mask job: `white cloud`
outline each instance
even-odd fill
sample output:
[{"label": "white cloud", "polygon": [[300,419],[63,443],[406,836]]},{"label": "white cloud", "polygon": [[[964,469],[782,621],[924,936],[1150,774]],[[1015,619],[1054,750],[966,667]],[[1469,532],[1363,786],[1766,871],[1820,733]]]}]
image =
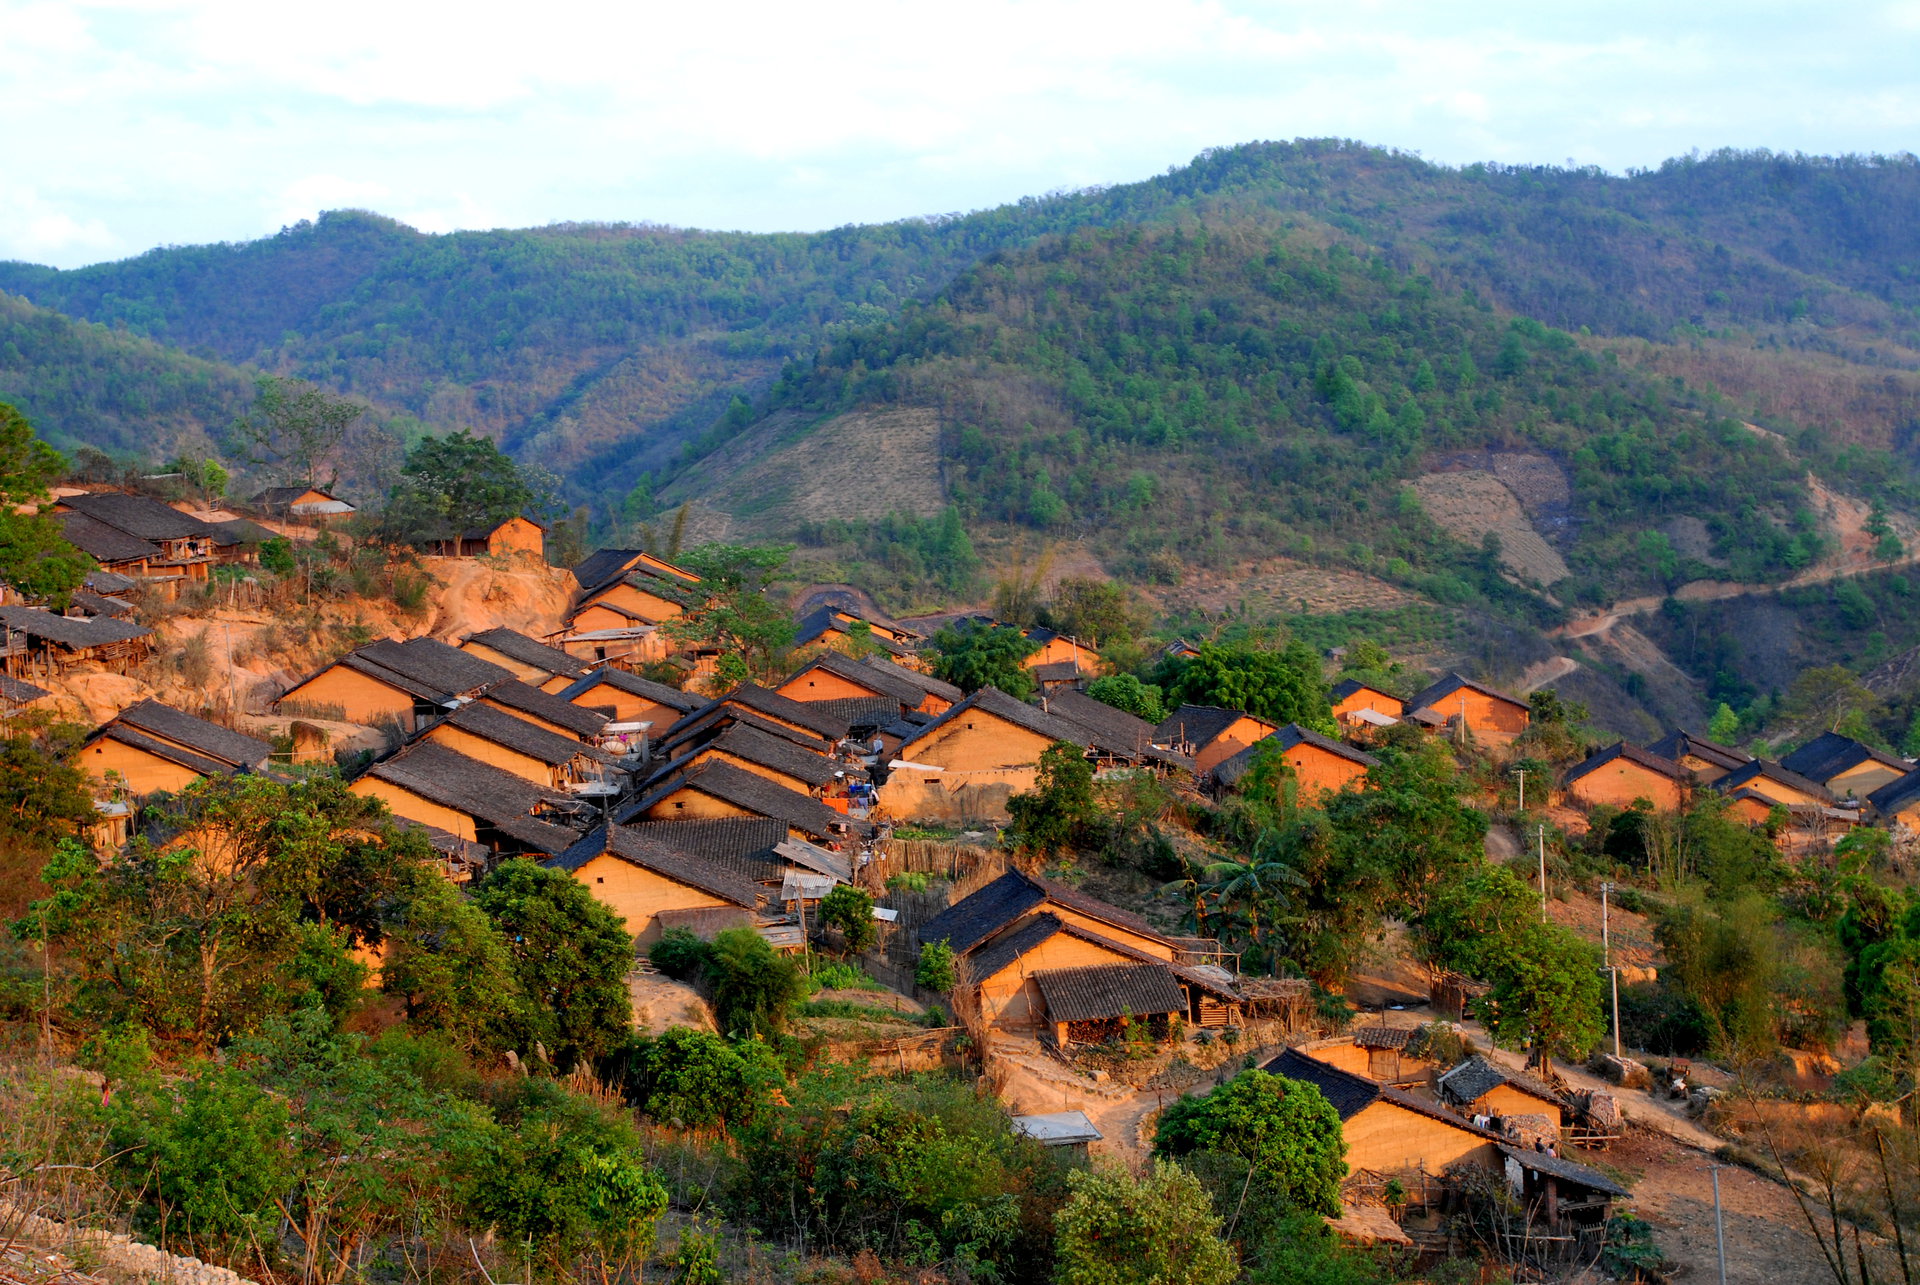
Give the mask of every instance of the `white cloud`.
[{"label": "white cloud", "polygon": [[286,185],[268,205],[268,218],[279,226],[286,226],[314,218],[323,211],[344,208],[375,208],[392,194],[391,189],[382,183],[344,178],[334,174],[314,174],[302,177]]}]

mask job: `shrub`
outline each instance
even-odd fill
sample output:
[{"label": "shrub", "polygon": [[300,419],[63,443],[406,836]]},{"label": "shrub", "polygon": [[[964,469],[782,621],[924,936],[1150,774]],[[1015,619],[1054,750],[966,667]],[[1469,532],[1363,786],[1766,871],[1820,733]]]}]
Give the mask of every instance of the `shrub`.
[{"label": "shrub", "polygon": [[943,939],[922,945],[915,971],[916,984],[928,990],[943,993],[951,991],[956,983],[954,953],[949,943]]},{"label": "shrub", "polygon": [[1204,1098],[1184,1096],[1164,1110],[1156,1133],[1154,1153],[1172,1158],[1198,1151],[1216,1151],[1238,1156],[1254,1166],[1271,1201],[1288,1207],[1333,1215],[1339,1213],[1339,1186],[1345,1175],[1346,1146],[1339,1116],[1316,1086],[1258,1070],[1245,1071]]},{"label": "shrub", "polygon": [[1149,1174],[1138,1179],[1115,1165],[1069,1174],[1070,1197],[1056,1215],[1057,1280],[1063,1285],[1132,1285],[1144,1281],[1162,1285],[1228,1285],[1240,1272],[1234,1249],[1219,1236],[1221,1221],[1199,1181],[1177,1165],[1159,1159]]},{"label": "shrub", "polygon": [[757,1041],[732,1043],[710,1032],[677,1026],[654,1038],[634,1034],[602,1064],[621,1086],[624,1096],[636,1109],[660,1123],[691,1129],[748,1122],[768,1102],[772,1089],[785,1079],[771,1050]]},{"label": "shrub", "polygon": [[873,917],[873,898],[868,892],[849,884],[838,884],[820,901],[819,912],[821,924],[839,929],[846,949],[849,953],[858,954],[869,948],[878,940],[878,930]]},{"label": "shrub", "polygon": [[698,977],[705,969],[712,953],[711,945],[686,928],[668,928],[648,951],[649,960],[663,973],[678,980],[690,980]]},{"label": "shrub", "polygon": [[804,995],[805,982],[794,963],[775,952],[770,944],[750,927],[724,929],[714,940],[706,972],[713,986],[716,1015],[724,1031],[737,1034],[769,1034],[782,1029],[792,1008]]}]

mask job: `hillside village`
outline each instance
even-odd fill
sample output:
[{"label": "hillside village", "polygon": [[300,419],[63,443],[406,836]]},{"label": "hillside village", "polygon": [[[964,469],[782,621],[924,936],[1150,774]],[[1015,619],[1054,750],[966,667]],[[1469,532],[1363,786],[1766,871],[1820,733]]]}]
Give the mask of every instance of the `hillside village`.
[{"label": "hillside village", "polygon": [[[682,960],[743,929],[806,970],[834,963],[811,1057],[891,1074],[957,1068],[997,1095],[1015,1130],[1072,1164],[1106,1156],[1136,1168],[1167,1149],[1167,1104],[1256,1068],[1317,1089],[1339,1120],[1338,1208],[1320,1211],[1344,1243],[1432,1262],[1469,1252],[1538,1280],[1704,1263],[1699,1222],[1680,1211],[1710,1148],[1757,1147],[1728,1089],[1821,1091],[1865,1054],[1860,1034],[1807,1038],[1770,1070],[1714,1036],[1683,1055],[1629,989],[1631,1030],[1620,1030],[1620,988],[1652,988],[1669,961],[1648,925],[1648,892],[1604,904],[1622,877],[1662,889],[1662,862],[1685,863],[1691,817],[1744,836],[1804,881],[1873,853],[1901,869],[1920,819],[1920,765],[1831,730],[1773,761],[1678,727],[1651,744],[1594,743],[1550,687],[1522,695],[1453,671],[1425,679],[1365,646],[1315,657],[1292,722],[1259,702],[1138,704],[1093,640],[971,608],[896,620],[853,587],[729,584],[646,548],[599,548],[566,569],[548,565],[548,528],[517,513],[407,553],[351,533],[354,506],[317,487],[284,487],[217,508],[103,484],[57,485],[44,509],[94,565],[61,612],[9,593],[0,697],[7,720],[84,722],[70,756],[91,786],[86,842],[105,869],[133,846],[183,842],[167,800],[225,781],[332,779],[425,842],[445,883],[469,891],[519,862],[566,874],[614,917],[629,944],[623,978],[638,1030],[714,1029],[711,993]],[[1232,818],[1283,825],[1407,789],[1410,763],[1444,775],[1445,806],[1469,821],[1473,864],[1515,872],[1446,939],[1411,899],[1319,957],[1282,945],[1259,922],[1308,892],[1247,890],[1276,872],[1232,851]],[[1485,923],[1536,916],[1592,961],[1563,1012],[1476,941]],[[343,559],[391,591],[385,606],[345,584],[296,644],[270,594]],[[687,624],[722,609],[776,618],[779,645],[750,656]],[[1172,639],[1129,668],[1141,675],[1221,663],[1218,644]],[[1751,1172],[1739,1197],[1778,1223],[1793,1199]],[[946,680],[967,655],[999,657],[1001,682]],[[1144,834],[1161,855],[1139,862],[1121,855]],[[1755,1169],[1801,1166],[1778,1148]],[[1335,886],[1319,915],[1343,922]],[[383,948],[367,946],[374,987]]]}]

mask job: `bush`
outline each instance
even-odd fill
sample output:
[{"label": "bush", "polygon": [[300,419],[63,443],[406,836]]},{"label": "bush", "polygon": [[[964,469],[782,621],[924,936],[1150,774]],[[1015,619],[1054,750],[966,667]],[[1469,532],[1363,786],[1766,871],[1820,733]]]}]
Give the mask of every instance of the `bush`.
[{"label": "bush", "polygon": [[915,969],[915,983],[925,989],[941,993],[950,992],[956,983],[955,956],[949,943],[944,939],[922,945]]},{"label": "bush", "polygon": [[1199,1151],[1215,1151],[1237,1156],[1254,1166],[1269,1203],[1336,1216],[1340,1209],[1339,1187],[1345,1175],[1346,1146],[1339,1116],[1317,1087],[1259,1070],[1246,1070],[1204,1098],[1183,1096],[1164,1110],[1157,1129],[1154,1150],[1159,1156],[1176,1157]]},{"label": "bush", "polygon": [[668,928],[648,951],[649,960],[663,973],[678,980],[693,980],[703,973],[711,957],[712,946],[686,928]]},{"label": "bush", "polygon": [[770,944],[750,927],[724,929],[714,940],[706,972],[713,986],[716,1015],[723,1030],[738,1035],[770,1034],[783,1028],[793,1007],[805,994],[805,981],[793,962],[775,952]]},{"label": "bush", "polygon": [[882,991],[887,989],[856,965],[841,961],[816,960],[809,975],[811,990],[848,989]]},{"label": "bush", "polygon": [[1226,1285],[1239,1274],[1235,1251],[1219,1235],[1221,1222],[1198,1179],[1178,1166],[1160,1159],[1147,1176],[1137,1179],[1117,1165],[1070,1173],[1068,1200],[1055,1217],[1057,1278],[1061,1285],[1135,1285],[1141,1281],[1161,1285]]},{"label": "bush", "polygon": [[878,929],[873,918],[873,898],[868,892],[849,884],[837,884],[821,901],[819,907],[820,923],[839,929],[847,953],[858,954],[870,948],[878,939]]},{"label": "bush", "polygon": [[678,1026],[654,1038],[635,1034],[603,1061],[604,1068],[621,1087],[624,1097],[639,1111],[662,1124],[695,1129],[748,1122],[769,1102],[772,1091],[785,1080],[777,1060],[769,1049],[759,1041],[730,1042],[710,1032]]}]

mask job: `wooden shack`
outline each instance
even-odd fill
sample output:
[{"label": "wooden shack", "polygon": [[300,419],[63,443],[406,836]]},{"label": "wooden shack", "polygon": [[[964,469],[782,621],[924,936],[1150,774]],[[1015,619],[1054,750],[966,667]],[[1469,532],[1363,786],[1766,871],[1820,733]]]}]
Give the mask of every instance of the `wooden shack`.
[{"label": "wooden shack", "polygon": [[6,672],[13,677],[51,676],[79,664],[92,663],[122,674],[144,660],[152,651],[152,630],[108,616],[68,617],[37,608],[12,606],[0,608],[0,622],[6,634],[0,649],[4,651]]}]

